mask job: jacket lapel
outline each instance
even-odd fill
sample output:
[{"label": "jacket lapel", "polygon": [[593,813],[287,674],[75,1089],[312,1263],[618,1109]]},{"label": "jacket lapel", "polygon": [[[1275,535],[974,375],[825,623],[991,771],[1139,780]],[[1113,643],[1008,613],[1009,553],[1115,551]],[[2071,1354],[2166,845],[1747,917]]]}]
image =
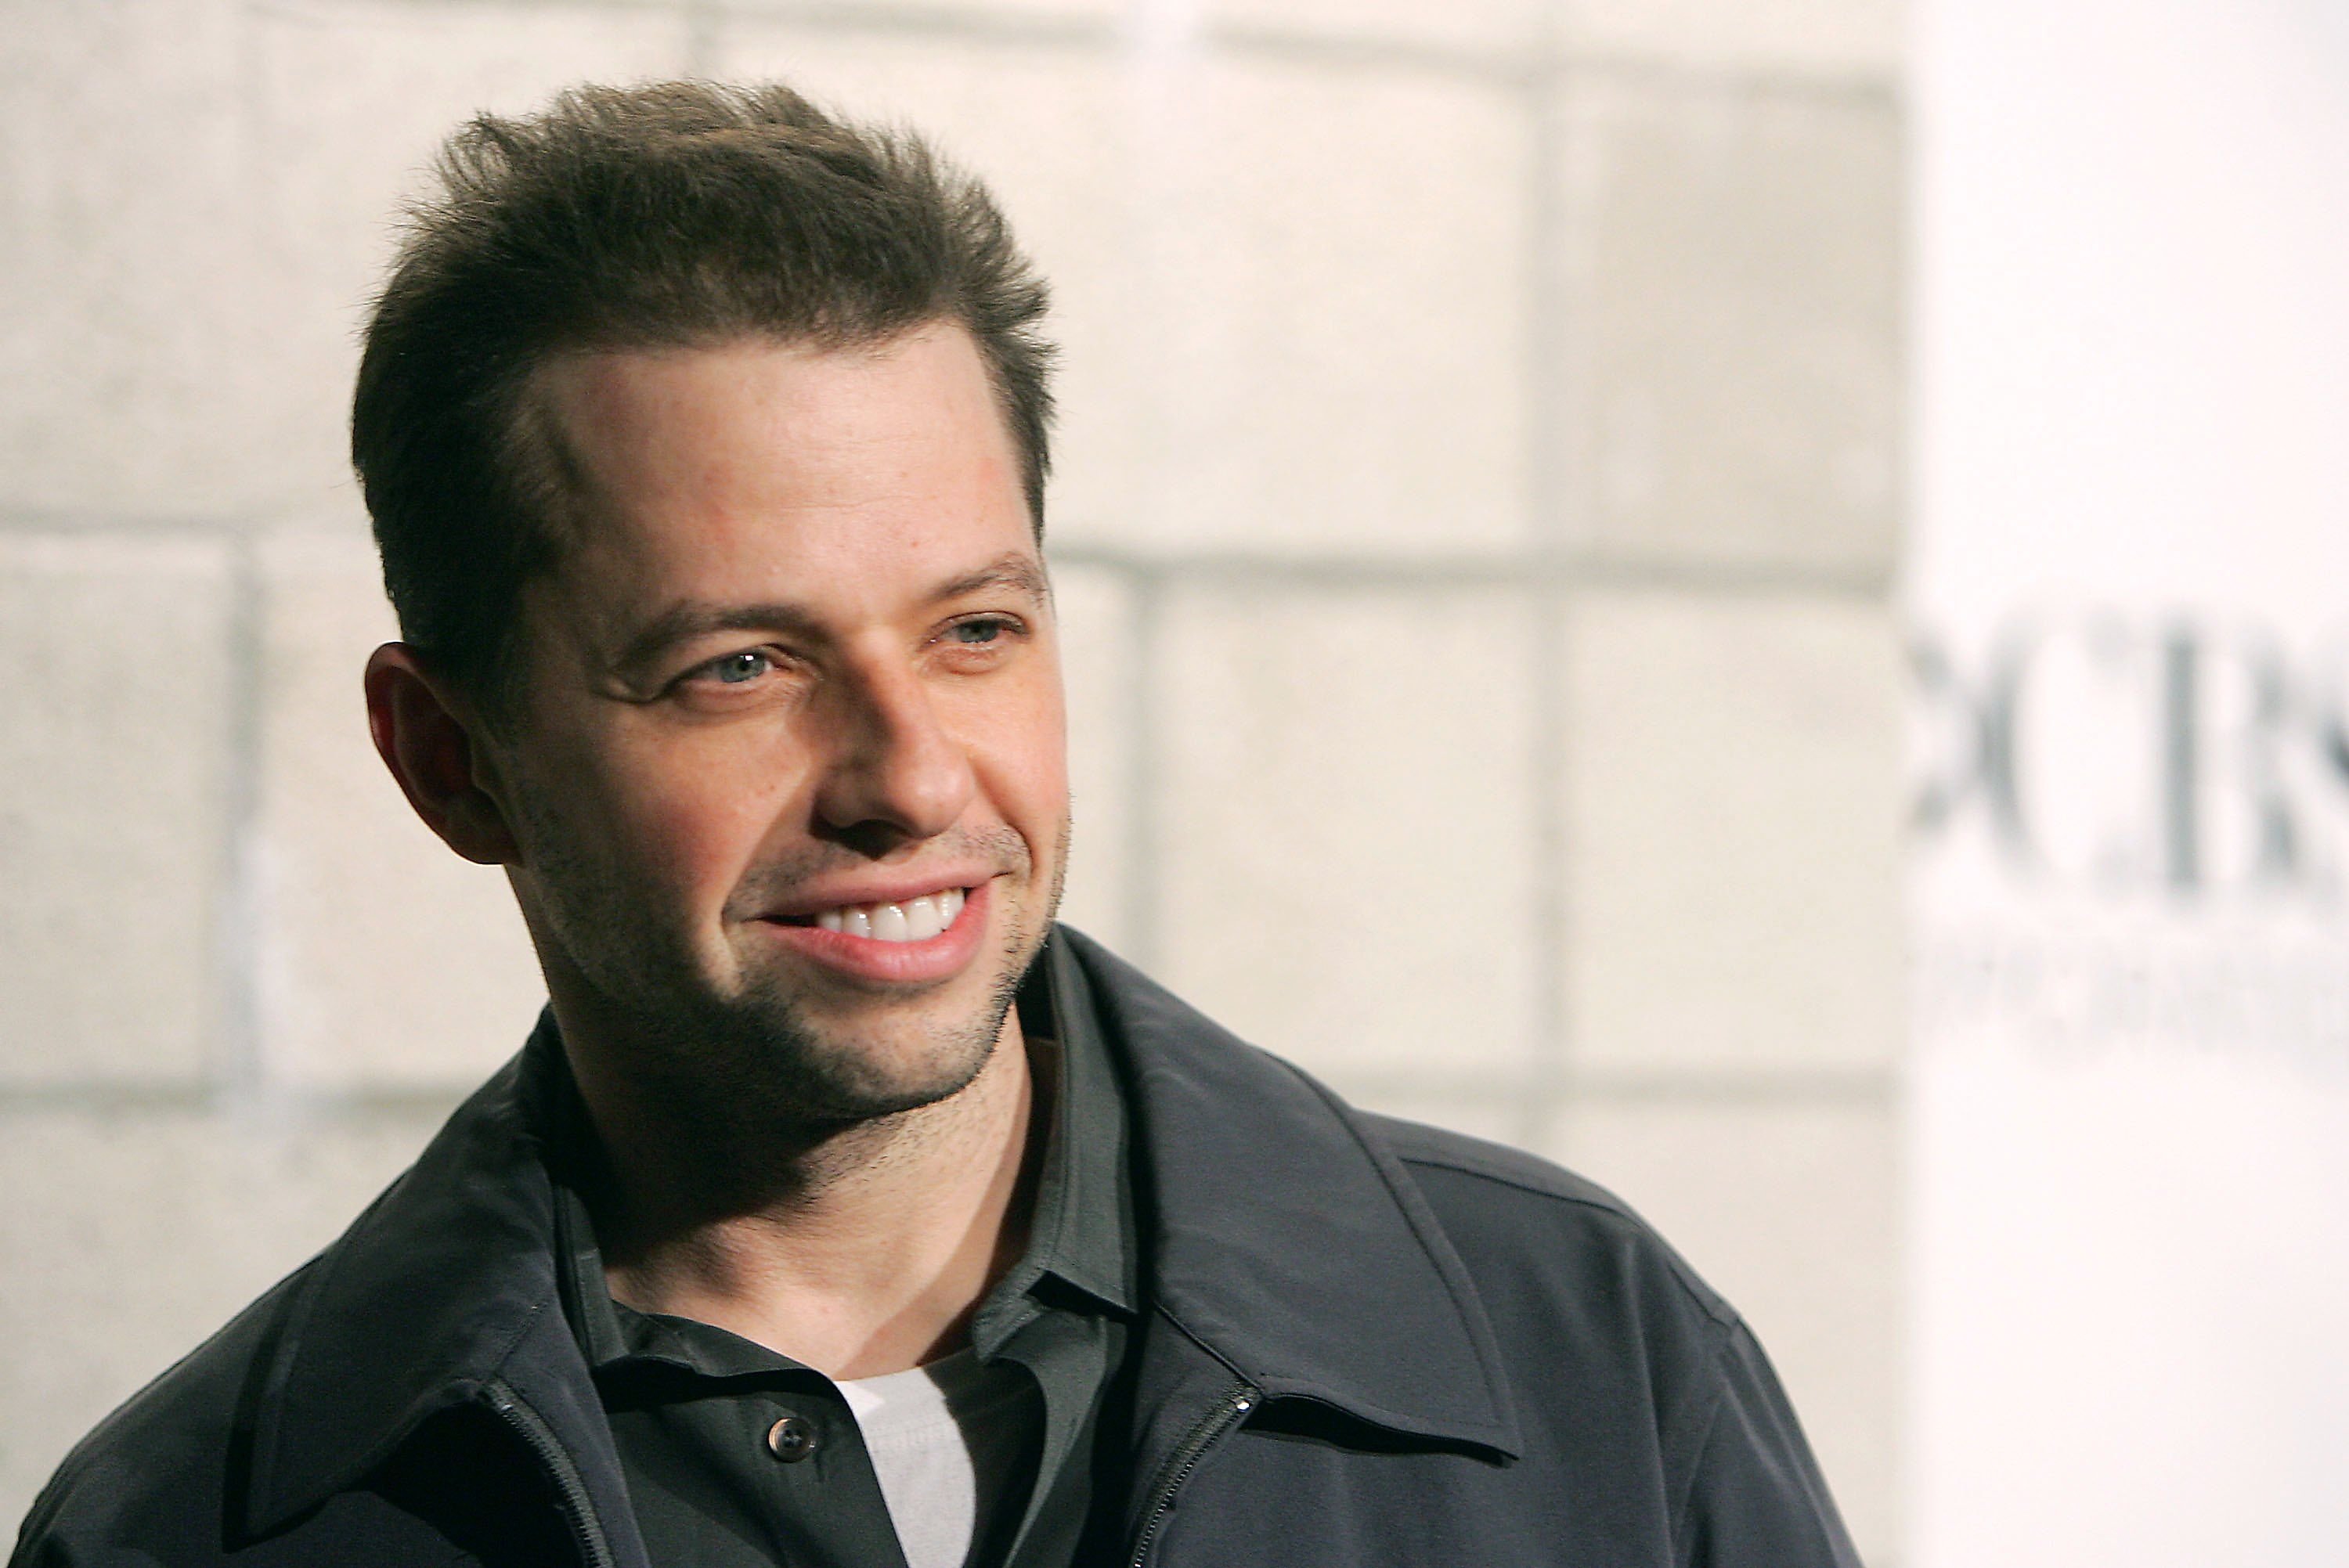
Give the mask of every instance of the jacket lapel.
[{"label": "jacket lapel", "polygon": [[612,1437],[559,1305],[553,1256],[553,1195],[524,1102],[542,1089],[559,1042],[545,1017],[522,1053],[460,1108],[416,1162],[315,1264],[291,1305],[256,1405],[246,1522],[258,1533],[274,1529],[366,1475],[432,1413],[481,1398],[493,1379],[528,1401],[576,1460],[595,1511],[625,1561],[639,1560]]},{"label": "jacket lapel", "polygon": [[1090,940],[1062,928],[1054,940],[1128,1068],[1146,1209],[1148,1298],[1199,1346],[1268,1398],[1311,1399],[1398,1435],[1516,1457],[1522,1445],[1489,1321],[1463,1266],[1406,1172],[1365,1138],[1334,1096],[1297,1069],[1244,1044]]}]

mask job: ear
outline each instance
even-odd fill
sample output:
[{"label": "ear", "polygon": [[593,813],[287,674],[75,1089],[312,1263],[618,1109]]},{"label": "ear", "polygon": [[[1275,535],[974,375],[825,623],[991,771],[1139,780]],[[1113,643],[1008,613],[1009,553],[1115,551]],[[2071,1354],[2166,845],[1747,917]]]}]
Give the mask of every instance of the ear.
[{"label": "ear", "polygon": [[494,770],[478,746],[479,718],[470,718],[443,681],[428,669],[410,645],[391,642],[374,651],[365,671],[365,694],[371,734],[378,751],[420,819],[459,855],[481,864],[516,864],[519,851],[500,802],[484,784],[494,784]]}]

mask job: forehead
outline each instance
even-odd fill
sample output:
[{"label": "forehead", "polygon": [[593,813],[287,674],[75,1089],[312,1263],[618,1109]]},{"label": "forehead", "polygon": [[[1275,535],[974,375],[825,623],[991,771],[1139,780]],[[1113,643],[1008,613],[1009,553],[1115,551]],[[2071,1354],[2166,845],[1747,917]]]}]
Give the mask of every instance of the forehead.
[{"label": "forehead", "polygon": [[967,330],[941,323],[877,345],[834,348],[753,338],[699,347],[609,350],[567,355],[543,367],[533,385],[541,424],[575,506],[570,547],[555,575],[634,601],[683,592],[700,598],[885,593],[897,583],[951,573],[1011,548],[1031,548],[1019,464],[984,362]]}]

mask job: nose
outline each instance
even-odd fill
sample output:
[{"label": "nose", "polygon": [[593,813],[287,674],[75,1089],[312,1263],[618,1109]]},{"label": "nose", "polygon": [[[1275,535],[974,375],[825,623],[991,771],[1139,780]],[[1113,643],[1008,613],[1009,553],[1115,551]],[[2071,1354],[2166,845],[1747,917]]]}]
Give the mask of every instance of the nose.
[{"label": "nose", "polygon": [[863,669],[833,686],[833,697],[840,706],[837,749],[825,772],[813,802],[820,831],[868,855],[879,856],[899,843],[936,837],[959,820],[977,787],[969,758],[960,741],[943,726],[931,693],[915,670],[885,665]]}]

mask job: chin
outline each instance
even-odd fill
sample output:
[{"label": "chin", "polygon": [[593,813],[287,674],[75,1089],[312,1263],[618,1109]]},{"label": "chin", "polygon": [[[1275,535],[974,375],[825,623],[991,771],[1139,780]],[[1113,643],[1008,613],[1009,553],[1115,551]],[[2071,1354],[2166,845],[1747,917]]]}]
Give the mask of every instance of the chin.
[{"label": "chin", "polygon": [[851,1034],[809,1043],[813,1047],[805,1064],[804,1086],[844,1110],[854,1109],[867,1116],[889,1114],[936,1103],[961,1092],[984,1071],[1000,1040],[1002,1015],[990,1012],[923,1028]]},{"label": "chin", "polygon": [[719,1097],[735,1113],[798,1122],[844,1123],[874,1119],[939,1103],[959,1093],[980,1075],[999,1045],[1016,980],[962,1006],[885,1009],[843,1007],[814,1017],[798,1003],[752,1000],[727,1010],[728,1023],[690,1052],[695,1059],[671,1063],[673,1078],[695,1082],[685,1092]]}]

